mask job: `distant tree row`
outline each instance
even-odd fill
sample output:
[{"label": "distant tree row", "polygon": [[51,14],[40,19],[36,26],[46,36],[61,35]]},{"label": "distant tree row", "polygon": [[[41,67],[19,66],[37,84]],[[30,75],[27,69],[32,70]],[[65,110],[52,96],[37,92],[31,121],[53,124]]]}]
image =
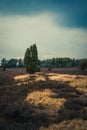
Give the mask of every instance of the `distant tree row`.
[{"label": "distant tree row", "polygon": [[[58,68],[67,67],[65,68],[70,67],[80,67],[82,71],[83,70],[86,68],[87,68],[87,59],[83,59],[79,60],[81,59],[77,59],[63,58],[51,58],[53,59],[41,60],[36,61],[38,62],[37,65],[39,65],[41,67],[48,68],[50,70],[53,68]],[[3,69],[4,70],[7,68],[17,68],[15,67],[22,68],[26,66],[25,64],[24,66],[24,60],[22,59],[14,59],[6,60],[4,57],[1,61],[1,66]],[[31,64],[31,68],[33,68],[33,64]],[[26,61],[25,59],[25,63],[26,65]],[[29,61],[28,61],[29,63],[31,62]],[[28,50],[27,48],[27,50],[26,53]]]},{"label": "distant tree row", "polygon": [[21,68],[24,67],[24,63],[22,59],[14,59],[6,60],[4,57],[1,61],[1,66],[3,69],[4,70],[7,68],[13,68],[17,67]]},{"label": "distant tree row", "polygon": [[63,58],[55,58],[43,60],[38,60],[38,53],[36,44],[34,44],[29,47],[31,48],[27,48],[24,56],[24,59],[14,59],[6,60],[4,57],[1,61],[1,66],[3,69],[4,71],[7,68],[13,68],[17,67],[21,68],[25,67],[27,72],[30,73],[34,73],[38,71],[40,71],[40,69],[41,67],[48,68],[48,70],[51,70],[53,68],[71,67],[80,67],[81,70],[87,69],[87,59],[79,59]]},{"label": "distant tree row", "polygon": [[80,60],[78,59],[62,58],[54,58],[50,59],[39,61],[40,66],[42,67],[51,68],[49,67],[55,68],[68,67],[75,67],[79,66]]}]

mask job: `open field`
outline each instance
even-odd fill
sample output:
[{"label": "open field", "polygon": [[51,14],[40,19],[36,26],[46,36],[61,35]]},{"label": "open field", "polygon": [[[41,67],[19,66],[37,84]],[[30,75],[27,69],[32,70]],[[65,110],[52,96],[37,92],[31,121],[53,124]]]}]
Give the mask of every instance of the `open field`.
[{"label": "open field", "polygon": [[51,71],[47,71],[46,69],[42,69],[41,72],[36,73],[31,75],[26,73],[24,69],[8,69],[5,71],[0,70],[0,130],[87,130],[87,71],[83,72],[76,68],[63,68],[61,69],[54,69]]}]

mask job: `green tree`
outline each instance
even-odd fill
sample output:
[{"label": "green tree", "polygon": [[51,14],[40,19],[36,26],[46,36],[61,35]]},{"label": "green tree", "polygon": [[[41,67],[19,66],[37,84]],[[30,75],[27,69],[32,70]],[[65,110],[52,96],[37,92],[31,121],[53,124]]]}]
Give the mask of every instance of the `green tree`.
[{"label": "green tree", "polygon": [[35,43],[32,47],[32,57],[36,65],[38,64],[38,54],[36,45]]},{"label": "green tree", "polygon": [[18,59],[17,63],[17,67],[21,68],[24,67],[23,61],[20,57],[20,59]]},{"label": "green tree", "polygon": [[36,44],[33,45],[29,47],[31,48],[27,48],[26,52],[25,53],[24,60],[24,64],[26,68],[26,70],[27,72],[32,74],[39,70],[38,67],[39,69],[38,64],[38,55],[37,48]]},{"label": "green tree", "polygon": [[7,61],[4,57],[1,61],[1,66],[3,69],[3,71],[5,71],[7,67]]},{"label": "green tree", "polygon": [[25,53],[24,60],[24,64],[26,68],[26,71],[29,72],[30,71],[29,67],[30,63],[30,49],[28,47]]},{"label": "green tree", "polygon": [[7,64],[7,66],[8,68],[12,68],[17,67],[17,59],[10,59]]}]

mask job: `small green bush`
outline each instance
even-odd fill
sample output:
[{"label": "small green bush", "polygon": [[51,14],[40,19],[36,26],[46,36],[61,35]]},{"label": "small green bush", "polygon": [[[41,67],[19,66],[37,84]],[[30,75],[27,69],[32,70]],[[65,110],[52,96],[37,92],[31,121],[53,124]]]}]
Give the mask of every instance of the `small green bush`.
[{"label": "small green bush", "polygon": [[87,59],[81,59],[80,62],[80,69],[84,71],[84,69],[87,69]]},{"label": "small green bush", "polygon": [[37,65],[36,68],[36,72],[40,72],[40,66]]}]

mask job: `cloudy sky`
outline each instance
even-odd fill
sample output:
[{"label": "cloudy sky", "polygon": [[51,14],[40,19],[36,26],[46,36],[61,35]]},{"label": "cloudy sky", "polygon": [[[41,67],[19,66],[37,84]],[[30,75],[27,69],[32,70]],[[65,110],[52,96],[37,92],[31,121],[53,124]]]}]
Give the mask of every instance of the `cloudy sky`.
[{"label": "cloudy sky", "polygon": [[23,58],[26,50],[26,48],[35,43],[37,44],[38,51],[39,53],[39,57],[40,59],[44,59],[56,57],[60,57],[81,58],[87,58],[87,0],[0,0],[0,59],[4,58],[8,59],[13,58]]}]

